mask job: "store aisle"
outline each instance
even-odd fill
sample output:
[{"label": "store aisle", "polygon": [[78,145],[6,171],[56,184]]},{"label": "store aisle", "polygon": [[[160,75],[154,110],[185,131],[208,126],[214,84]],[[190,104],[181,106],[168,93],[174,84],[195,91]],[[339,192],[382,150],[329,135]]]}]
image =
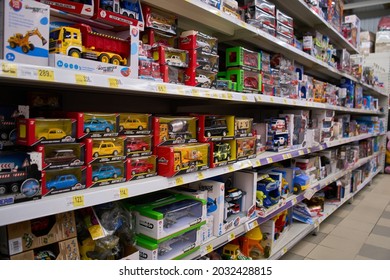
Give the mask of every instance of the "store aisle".
[{"label": "store aisle", "polygon": [[380,174],[374,178],[371,185],[364,188],[351,201],[346,203],[342,206],[322,223],[320,225],[318,235],[308,235],[280,259],[289,260],[293,259],[298,260],[308,259],[323,260],[340,260],[344,259],[351,260],[390,260],[390,175]]}]

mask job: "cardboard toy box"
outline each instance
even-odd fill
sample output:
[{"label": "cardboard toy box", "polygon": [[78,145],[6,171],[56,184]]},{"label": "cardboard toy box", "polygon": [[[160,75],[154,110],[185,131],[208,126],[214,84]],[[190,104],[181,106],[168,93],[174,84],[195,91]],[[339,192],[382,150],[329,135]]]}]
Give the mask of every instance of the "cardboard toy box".
[{"label": "cardboard toy box", "polygon": [[3,1],[0,5],[0,20],[1,24],[0,33],[0,58],[8,61],[35,65],[48,66],[49,44],[49,32],[50,10],[50,6],[30,0],[11,0],[9,1]]},{"label": "cardboard toy box", "polygon": [[8,225],[0,228],[0,253],[7,255],[14,255],[47,245],[68,239],[73,238],[77,236],[75,219],[73,211],[67,212],[36,219]]}]

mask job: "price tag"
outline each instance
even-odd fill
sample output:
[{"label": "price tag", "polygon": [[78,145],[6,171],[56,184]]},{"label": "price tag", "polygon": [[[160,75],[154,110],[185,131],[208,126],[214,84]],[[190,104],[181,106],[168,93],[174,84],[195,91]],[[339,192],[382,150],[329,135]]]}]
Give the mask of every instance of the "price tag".
[{"label": "price tag", "polygon": [[272,97],[270,97],[270,101],[273,102],[274,102],[274,98]]},{"label": "price tag", "polygon": [[235,235],[232,231],[232,233],[229,233],[228,238],[228,242],[229,242],[235,239]]},{"label": "price tag", "polygon": [[234,172],[235,170],[235,169],[233,165],[229,165],[228,168],[228,169],[230,172]]},{"label": "price tag", "polygon": [[273,163],[273,159],[271,158],[267,158],[267,161],[269,164]]},{"label": "price tag", "polygon": [[177,177],[175,180],[176,185],[180,185],[184,184],[184,180],[183,177],[179,176],[181,177]]},{"label": "price tag", "polygon": [[304,194],[304,198],[308,199],[309,200],[312,198],[316,191],[313,189],[309,189],[307,190],[306,190]]},{"label": "price tag", "polygon": [[255,161],[256,166],[261,166],[261,164],[260,160],[256,160],[256,163]]},{"label": "price tag", "polygon": [[109,86],[112,88],[118,88],[119,86],[120,84],[121,86],[121,81],[119,79],[113,78],[108,78]]},{"label": "price tag", "polygon": [[299,150],[298,154],[299,152],[299,155],[304,155],[304,151],[303,150]]},{"label": "price tag", "polygon": [[242,27],[247,28],[247,23],[242,21],[240,23]]},{"label": "price tag", "polygon": [[254,220],[254,221],[247,223],[247,229],[248,231],[254,229],[252,228],[256,228],[258,225],[258,224],[257,220]]},{"label": "price tag", "polygon": [[206,253],[211,253],[214,249],[213,250],[213,246],[214,245],[211,244],[207,245],[205,249],[206,251]]},{"label": "price tag", "polygon": [[183,95],[185,94],[185,90],[181,87],[179,87],[177,88],[178,94]]},{"label": "price tag", "polygon": [[233,94],[232,93],[228,93],[227,95],[229,100],[232,100],[233,98]]},{"label": "price tag", "polygon": [[16,77],[17,75],[17,65],[9,63],[4,63],[3,61],[2,66],[2,73],[7,75],[10,76]]},{"label": "price tag", "polygon": [[195,96],[200,96],[199,90],[197,89],[192,89],[192,95]]},{"label": "price tag", "polygon": [[297,198],[295,196],[292,200],[292,201],[294,205],[297,204]]},{"label": "price tag", "polygon": [[286,99],[283,100],[285,105],[286,103],[287,105],[287,100]]},{"label": "price tag", "polygon": [[99,225],[92,225],[94,226],[90,226],[88,229],[93,240],[100,239],[98,238],[104,237],[104,233],[102,227]]},{"label": "price tag", "polygon": [[247,101],[248,99],[249,98],[245,95],[242,95],[242,99],[243,101]]},{"label": "price tag", "polygon": [[227,94],[226,93],[222,93],[221,96],[222,99],[227,99]]},{"label": "price tag", "polygon": [[213,95],[212,93],[213,98],[218,99],[219,98],[218,94],[214,92]]},{"label": "price tag", "polygon": [[262,101],[262,100],[261,96],[256,96],[257,101]]},{"label": "price tag", "polygon": [[119,191],[119,197],[121,198],[125,198],[129,197],[128,188],[120,188]]},{"label": "price tag", "polygon": [[84,200],[84,196],[82,195],[72,196],[72,201],[73,207],[83,207],[85,205]]},{"label": "price tag", "polygon": [[287,154],[283,154],[283,158],[284,160],[288,159],[288,158]]},{"label": "price tag", "polygon": [[205,97],[210,98],[211,97],[211,93],[208,91],[205,92]]},{"label": "price tag", "polygon": [[298,104],[297,103],[294,99],[293,104],[294,105]]},{"label": "price tag", "polygon": [[39,69],[38,70],[38,79],[44,81],[54,81],[54,72],[53,70]]},{"label": "price tag", "polygon": [[157,92],[162,93],[167,93],[167,88],[165,84],[158,84],[156,88]]},{"label": "price tag", "polygon": [[286,247],[284,247],[282,251],[283,253],[283,255],[287,253],[287,251],[288,251]]},{"label": "price tag", "polygon": [[86,85],[91,82],[91,81],[90,77],[82,74],[75,74],[75,80],[76,84],[85,85]]},{"label": "price tag", "polygon": [[198,172],[198,178],[199,180],[203,180],[205,177],[203,173],[202,172]]},{"label": "price tag", "polygon": [[319,221],[317,219],[314,224],[315,227],[318,227],[319,225]]}]

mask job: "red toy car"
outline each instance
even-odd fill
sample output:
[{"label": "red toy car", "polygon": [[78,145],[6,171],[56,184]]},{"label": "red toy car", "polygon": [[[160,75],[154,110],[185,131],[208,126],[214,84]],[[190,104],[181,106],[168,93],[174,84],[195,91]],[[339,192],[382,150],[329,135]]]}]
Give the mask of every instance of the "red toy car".
[{"label": "red toy car", "polygon": [[145,160],[137,160],[131,162],[131,171],[132,175],[134,175],[144,173],[149,173],[154,169],[154,165],[151,163]]},{"label": "red toy car", "polygon": [[127,152],[129,153],[137,151],[144,151],[149,150],[149,144],[146,142],[142,140],[128,140],[126,148],[127,148]]}]

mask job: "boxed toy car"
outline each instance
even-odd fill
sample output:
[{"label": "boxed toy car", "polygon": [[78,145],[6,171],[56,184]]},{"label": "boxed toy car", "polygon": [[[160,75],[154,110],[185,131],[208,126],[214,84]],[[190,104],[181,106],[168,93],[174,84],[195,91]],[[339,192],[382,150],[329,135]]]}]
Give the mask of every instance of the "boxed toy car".
[{"label": "boxed toy car", "polygon": [[181,259],[190,254],[195,252],[200,249],[201,241],[201,232],[199,224],[198,226],[189,230],[184,232],[176,233],[175,235],[161,241],[154,241],[144,237],[137,237],[136,246],[139,251],[140,260],[177,260]]},{"label": "boxed toy car", "polygon": [[50,244],[76,237],[77,234],[76,229],[76,224],[73,211],[71,211],[62,213],[8,225],[0,228],[0,252],[5,255],[11,256]]},{"label": "boxed toy car", "polygon": [[238,68],[231,68],[227,70],[227,79],[229,79],[233,81],[233,82],[237,82],[237,91],[240,92],[254,93],[258,93],[261,91],[262,87],[262,78],[260,73],[247,70]]},{"label": "boxed toy car", "polygon": [[217,55],[211,54],[196,50],[190,50],[188,51],[189,57],[189,68],[194,69],[211,72],[218,73],[219,69],[219,56]]},{"label": "boxed toy car", "polygon": [[257,71],[261,70],[261,53],[249,50],[242,47],[234,47],[226,49],[226,67],[240,67],[243,69],[245,69]]},{"label": "boxed toy car", "polygon": [[134,209],[136,221],[136,231],[138,235],[151,240],[160,242],[165,239],[172,237],[177,233],[181,233],[185,230],[197,228],[205,223],[206,213],[206,202],[207,201],[180,194],[170,193],[170,195],[154,202],[141,205],[136,205]]},{"label": "boxed toy car", "polygon": [[237,151],[236,144],[235,140],[223,140],[219,142],[214,142],[212,141],[208,142],[210,145],[210,167],[212,168],[229,164],[236,162],[237,159],[236,154],[237,156]]},{"label": "boxed toy car", "polygon": [[108,137],[114,137],[118,136],[119,126],[119,114],[113,113],[97,113],[71,112],[67,112],[66,115],[71,118],[76,120],[77,124],[76,135],[77,139],[81,139],[87,137],[91,138]]},{"label": "boxed toy car", "polygon": [[0,151],[0,206],[1,206],[32,200],[39,199],[41,196],[41,170],[42,166],[41,159],[41,154],[37,152],[9,151]]},{"label": "boxed toy car", "polygon": [[168,33],[175,35],[177,34],[177,18],[173,14],[165,12],[156,8],[145,5],[143,5],[142,8],[144,19],[145,26],[146,28],[150,28]]},{"label": "boxed toy car", "polygon": [[182,32],[179,38],[179,47],[180,49],[189,50],[196,50],[217,55],[218,53],[218,39],[214,37],[208,35],[195,30],[188,30],[190,31],[186,31]]},{"label": "boxed toy car", "polygon": [[44,3],[51,6],[54,9],[78,15],[89,18],[93,16],[94,12],[95,5],[94,0],[75,1],[73,0],[35,0]]},{"label": "boxed toy car", "polygon": [[131,157],[131,158],[143,156],[147,156],[152,154],[153,147],[152,144],[152,136],[150,135],[135,135],[131,136],[127,136],[126,143],[126,153],[127,157]]},{"label": "boxed toy car", "polygon": [[7,147],[15,145],[16,138],[17,118],[29,118],[29,106],[19,105],[15,106],[11,105],[0,105],[0,150],[1,150]]},{"label": "boxed toy car", "polygon": [[223,227],[224,223],[224,213],[225,205],[224,207],[225,186],[223,182],[212,180],[203,180],[195,182],[189,184],[189,188],[196,190],[203,191],[207,191],[207,199],[206,197],[207,205],[207,216],[213,216],[213,235],[217,237],[224,233]]},{"label": "boxed toy car", "polygon": [[198,129],[197,136],[199,141],[202,142],[229,140],[234,139],[235,131],[234,129],[235,125],[234,116],[228,115],[199,115],[193,114],[198,120]]},{"label": "boxed toy car", "polygon": [[191,68],[187,68],[185,72],[185,85],[204,88],[216,88],[216,82],[217,74],[214,72],[206,71],[199,69]]},{"label": "boxed toy car", "polygon": [[42,196],[46,196],[53,195],[61,193],[73,191],[82,190],[86,188],[87,178],[91,172],[89,168],[85,166],[80,167],[71,167],[59,169],[49,169],[42,171]]},{"label": "boxed toy car", "polygon": [[249,9],[253,8],[253,5],[259,8],[263,11],[268,13],[273,16],[275,16],[276,12],[276,8],[274,4],[268,1],[264,0],[255,0],[249,8]]},{"label": "boxed toy car", "polygon": [[146,178],[154,176],[158,175],[157,174],[157,168],[156,157],[155,155],[152,155],[148,156],[132,158],[128,159],[128,166],[127,170],[128,174],[128,180],[134,180]]},{"label": "boxed toy car", "polygon": [[0,20],[1,24],[0,33],[0,58],[10,62],[15,62],[35,65],[48,66],[49,44],[49,32],[50,10],[50,6],[35,1],[25,0],[11,0],[9,1],[3,1],[0,5]]},{"label": "boxed toy car", "polygon": [[67,143],[71,143],[76,141],[76,121],[73,119],[62,119],[29,118],[25,119],[17,119],[17,138],[16,143],[20,145],[27,146],[33,146],[37,144],[42,144]]},{"label": "boxed toy car", "polygon": [[186,68],[177,67],[168,65],[160,65],[160,72],[163,82],[170,83],[179,84],[184,85],[186,77],[185,72],[186,72]]},{"label": "boxed toy car", "polygon": [[42,157],[42,169],[48,169],[68,167],[80,166],[84,165],[85,159],[84,160],[85,151],[85,147],[83,143],[64,143],[62,144],[38,145],[35,148],[36,151],[41,153]]},{"label": "boxed toy car", "polygon": [[141,37],[140,37],[143,43],[143,44],[147,44],[153,47],[160,45],[174,48],[176,45],[176,37],[172,34],[155,29],[151,28],[147,28],[144,32],[141,33]]},{"label": "boxed toy car", "polygon": [[210,148],[208,143],[189,143],[189,144],[162,146],[156,147],[156,152],[158,159],[157,166],[158,164],[157,170],[159,175],[167,177],[171,177],[176,175],[208,169],[210,164],[209,152]]},{"label": "boxed toy car", "polygon": [[248,10],[248,15],[249,15],[247,20],[249,24],[254,25],[257,27],[264,27],[266,26],[274,30],[276,25],[276,20],[275,16],[265,11],[257,6],[250,6]]},{"label": "boxed toy car", "polygon": [[121,183],[127,181],[127,172],[128,164],[127,159],[123,161],[118,161],[106,163],[93,163],[88,166],[89,172],[87,172],[86,184],[88,188],[93,187],[104,186],[117,183]]},{"label": "boxed toy car", "polygon": [[236,155],[237,160],[240,160],[254,158],[256,157],[256,136],[252,136],[250,137],[246,137],[238,138],[234,141],[236,141],[236,147],[237,157]]},{"label": "boxed toy car", "polygon": [[151,114],[147,114],[127,113],[120,113],[119,116],[119,130],[120,134],[130,135],[137,134],[146,135],[151,134],[152,128],[152,121]]},{"label": "boxed toy car", "polygon": [[188,51],[180,49],[173,48],[159,45],[161,46],[157,46],[152,49],[152,55],[154,60],[159,62],[161,66],[166,64],[171,66],[187,68],[188,67],[189,59],[188,55]]},{"label": "boxed toy car", "polygon": [[197,126],[195,117],[187,116],[155,116],[152,123],[153,129],[153,141],[154,146],[175,144],[192,143],[197,142],[196,138],[197,134]]},{"label": "boxed toy car", "polygon": [[88,164],[94,162],[105,162],[123,160],[126,158],[126,136],[121,136],[117,137],[107,138],[109,137],[101,138],[86,138],[82,141],[85,145],[85,163]]}]

